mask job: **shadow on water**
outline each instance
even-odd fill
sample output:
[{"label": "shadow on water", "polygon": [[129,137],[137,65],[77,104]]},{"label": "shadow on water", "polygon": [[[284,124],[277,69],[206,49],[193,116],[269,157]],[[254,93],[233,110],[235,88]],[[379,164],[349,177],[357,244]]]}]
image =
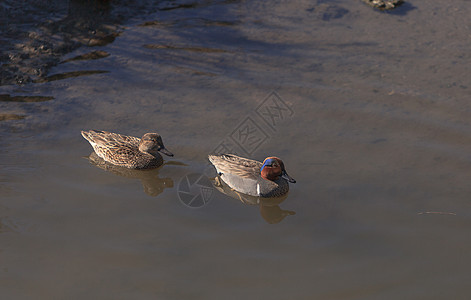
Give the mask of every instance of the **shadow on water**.
[{"label": "shadow on water", "polygon": [[222,49],[213,48],[201,47],[191,47],[179,46],[163,45],[151,44],[147,44],[142,47],[149,49],[160,49],[177,50],[181,50],[194,52],[211,53],[221,53],[230,52],[230,51]]},{"label": "shadow on water", "polygon": [[334,19],[338,19],[343,17],[350,12],[346,9],[338,5],[331,3],[325,3],[319,2],[317,3],[311,7],[306,9],[307,12],[314,13],[314,15],[318,18],[323,20],[324,21],[330,21]]},{"label": "shadow on water", "polygon": [[[45,82],[40,79],[46,77],[50,68],[58,64],[62,56],[82,46],[94,47],[106,45],[113,42],[120,34],[119,25],[131,18],[140,15],[150,14],[157,11],[167,11],[179,9],[186,9],[203,8],[207,6],[235,2],[227,1],[182,3],[182,1],[165,1],[151,0],[129,1],[89,0],[73,0],[65,1],[53,0],[45,2],[41,1],[34,1],[20,2],[12,0],[5,0],[0,3],[0,38],[2,42],[0,46],[0,85],[15,84],[23,84],[31,82]],[[212,21],[202,19],[194,22],[208,25],[227,26],[233,25],[231,21]],[[79,57],[64,61],[102,58],[108,56],[97,51],[88,56]]]},{"label": "shadow on water", "polygon": [[160,8],[161,11],[166,11],[178,9],[183,8],[195,8],[199,5],[196,3],[180,4],[176,3],[166,7]]},{"label": "shadow on water", "polygon": [[0,102],[42,102],[52,100],[55,98],[51,96],[12,96],[8,94],[0,94]]},{"label": "shadow on water", "polygon": [[81,55],[79,55],[69,59],[67,59],[61,62],[61,63],[65,63],[73,61],[90,60],[94,60],[108,57],[110,55],[108,52],[104,51],[94,51]]},{"label": "shadow on water", "polygon": [[16,120],[20,120],[25,118],[26,117],[22,115],[12,114],[0,114],[0,121]]},{"label": "shadow on water", "polygon": [[234,21],[212,20],[204,18],[188,18],[186,19],[181,19],[177,21],[176,20],[172,21],[147,21],[137,26],[142,27],[146,27],[150,26],[161,27],[171,27],[173,26],[182,28],[186,27],[205,26],[220,26],[224,27],[229,26],[235,26],[240,24],[240,21]]},{"label": "shadow on water", "polygon": [[414,6],[408,2],[405,2],[400,6],[393,10],[384,11],[382,12],[387,13],[393,15],[404,16],[408,14],[410,12],[418,8],[415,6]]},{"label": "shadow on water", "polygon": [[188,9],[203,8],[211,5],[218,4],[226,4],[237,3],[241,1],[239,0],[224,0],[220,1],[203,1],[199,2],[195,1],[191,3],[177,3],[180,1],[162,1],[158,4],[162,4],[163,5],[159,5],[158,10],[161,11],[166,11],[178,9]]},{"label": "shadow on water", "polygon": [[[216,76],[223,74],[239,78],[244,72],[240,67],[249,62],[259,63],[258,59],[262,53],[269,56],[281,56],[285,51],[289,51],[290,46],[264,41],[249,39],[238,29],[239,20],[230,20],[209,22],[203,19],[192,19],[190,12],[185,12],[177,19],[170,15],[165,20],[156,20],[147,22],[140,26],[152,26],[157,34],[165,37],[161,43],[143,44],[144,53],[154,55],[163,63],[173,68],[176,73],[189,73],[193,75]],[[264,52],[263,49],[270,49],[270,52]]]},{"label": "shadow on water", "polygon": [[[272,47],[258,41],[249,40],[236,29],[241,21],[233,16],[226,18],[224,14],[225,6],[220,4],[237,3],[241,1],[220,1],[185,3],[178,1],[159,1],[155,0],[126,2],[91,0],[71,0],[64,3],[60,1],[51,1],[49,6],[43,5],[29,10],[37,26],[23,26],[10,32],[11,39],[7,38],[5,44],[0,46],[0,50],[6,50],[4,55],[0,55],[1,66],[0,71],[0,85],[9,84],[24,84],[30,82],[39,83],[98,73],[94,71],[81,71],[60,75],[47,76],[50,68],[60,63],[82,60],[100,59],[110,55],[103,51],[93,51],[87,54],[61,61],[62,56],[82,46],[102,46],[113,42],[120,33],[119,24],[134,16],[149,14],[153,12],[180,9],[186,11],[176,19],[170,14],[162,19],[145,22],[140,26],[154,26],[164,36],[174,35],[178,39],[194,41],[194,36],[198,36],[198,41],[193,44],[179,43],[145,44],[144,48],[158,51],[164,61],[171,61],[177,72],[190,72],[196,75],[214,76],[235,68],[239,61],[247,59],[248,55],[268,47],[279,53],[288,47],[279,45]],[[195,17],[194,9],[204,9],[211,6],[217,6],[219,11],[217,20],[205,17]],[[28,9],[14,1],[6,0],[8,6],[15,6],[19,12],[14,17],[16,23],[23,24],[27,21],[20,11]],[[10,12],[2,13],[0,4],[0,24],[2,16],[7,19],[11,16]],[[222,56],[198,57],[202,55],[218,53]],[[192,28],[188,31],[173,30],[177,28]],[[60,17],[52,21],[52,15]],[[25,38],[18,42],[19,35]],[[186,55],[187,51],[196,55]],[[222,47],[210,47],[217,44]],[[229,63],[234,66],[228,67]],[[35,10],[41,13],[36,14]]]},{"label": "shadow on water", "polygon": [[56,74],[43,78],[38,79],[33,82],[37,83],[41,83],[54,81],[83,76],[85,76],[97,74],[109,73],[109,71],[99,70],[85,70],[83,71],[75,71]]},{"label": "shadow on water", "polygon": [[[67,2],[57,1],[50,1],[46,4],[32,1],[26,3],[8,0],[0,5],[0,28],[5,27],[1,32],[0,59],[1,66],[0,71],[0,85],[13,84],[24,84],[30,82],[45,82],[41,79],[46,77],[50,68],[58,64],[62,56],[82,46],[102,46],[113,42],[119,34],[118,25],[126,18],[118,13],[113,14],[111,1],[97,0],[71,0]],[[90,56],[75,59],[94,59],[104,57],[103,53],[96,52]],[[64,16],[58,20],[53,20],[57,15]],[[128,15],[133,15],[130,10]]]},{"label": "shadow on water", "polygon": [[174,184],[172,178],[161,178],[159,175],[160,168],[149,170],[134,170],[126,168],[113,165],[106,162],[101,158],[97,156],[95,152],[92,152],[89,156],[84,158],[89,159],[89,162],[99,168],[112,173],[123,177],[130,178],[138,179],[141,181],[145,193],[150,196],[155,197],[162,193],[166,188],[172,188]]}]

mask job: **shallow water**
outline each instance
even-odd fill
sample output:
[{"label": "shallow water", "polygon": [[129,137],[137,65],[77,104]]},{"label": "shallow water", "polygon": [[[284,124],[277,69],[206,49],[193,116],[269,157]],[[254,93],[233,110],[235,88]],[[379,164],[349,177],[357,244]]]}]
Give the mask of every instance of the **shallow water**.
[{"label": "shallow water", "polygon": [[[470,9],[467,1],[410,1],[393,13],[380,13],[358,1],[231,1],[165,2],[165,9],[128,19],[113,42],[98,47],[82,47],[62,58],[65,62],[53,68],[44,81],[20,86],[0,86],[0,207],[1,299],[82,299],[86,298],[115,299],[468,299],[470,291],[470,212],[471,146],[469,56]],[[260,160],[269,155],[281,156],[290,175],[296,179],[287,198],[275,203],[242,202],[211,189],[200,204],[181,197],[185,183],[209,173],[207,154],[224,148]],[[161,169],[139,174],[99,169],[87,159],[92,149],[79,133],[84,129],[99,129],[139,136],[148,131],[159,131],[167,148],[175,154]],[[83,55],[95,51],[110,54],[93,59]]]}]

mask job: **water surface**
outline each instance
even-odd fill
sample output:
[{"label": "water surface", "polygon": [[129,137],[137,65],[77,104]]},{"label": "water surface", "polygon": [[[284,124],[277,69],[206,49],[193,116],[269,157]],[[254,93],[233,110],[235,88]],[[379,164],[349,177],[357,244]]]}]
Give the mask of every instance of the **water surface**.
[{"label": "water surface", "polygon": [[[65,62],[49,70],[45,80],[23,85],[0,86],[0,208],[1,294],[4,299],[98,298],[107,299],[467,299],[470,292],[470,213],[471,147],[469,55],[469,8],[467,1],[410,1],[394,13],[380,13],[358,1],[227,1],[161,2],[151,13],[135,15],[110,30],[118,33],[111,42],[92,47],[80,47],[60,59]],[[179,199],[179,185],[189,174],[208,174],[207,154],[225,146],[240,154],[260,160],[275,154],[283,159],[289,174],[297,180],[284,201],[269,204],[245,203],[214,190],[209,202],[199,208],[191,208]],[[98,129],[138,136],[150,131],[160,132],[167,148],[175,154],[164,167],[148,173],[134,174],[104,170],[89,162],[91,147],[79,134],[82,129]],[[279,104],[283,114],[270,117],[263,113],[272,100]],[[243,128],[257,128],[256,136],[247,142],[239,135]],[[108,9],[132,9],[118,3]]]}]

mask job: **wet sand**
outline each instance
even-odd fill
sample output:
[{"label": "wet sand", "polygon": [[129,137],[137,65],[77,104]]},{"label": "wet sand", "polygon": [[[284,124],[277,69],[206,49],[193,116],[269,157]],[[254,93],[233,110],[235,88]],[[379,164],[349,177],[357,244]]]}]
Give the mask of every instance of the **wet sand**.
[{"label": "wet sand", "polygon": [[[45,76],[56,80],[0,87],[0,167],[0,234],[2,298],[209,299],[293,299],[465,299],[469,295],[470,205],[471,134],[469,101],[469,6],[464,2],[439,1],[427,2],[409,1],[391,13],[382,13],[358,1],[256,1],[214,1],[157,10],[146,15],[135,15],[122,23],[120,33],[112,42],[96,47],[80,47],[63,57]],[[282,158],[290,175],[297,180],[284,201],[275,204],[282,210],[296,212],[276,222],[268,222],[262,205],[246,204],[215,190],[209,202],[199,208],[190,208],[179,199],[179,185],[188,174],[209,174],[206,155],[224,146],[258,160],[273,154]],[[158,131],[175,157],[166,161],[175,162],[143,176],[106,171],[87,160],[92,147],[79,135],[82,129],[100,129],[138,136],[149,131]],[[284,112],[271,119],[262,113],[268,104],[278,103]],[[240,139],[239,131],[247,126],[259,130],[251,143]],[[75,59],[95,50],[110,54],[96,59]]]}]

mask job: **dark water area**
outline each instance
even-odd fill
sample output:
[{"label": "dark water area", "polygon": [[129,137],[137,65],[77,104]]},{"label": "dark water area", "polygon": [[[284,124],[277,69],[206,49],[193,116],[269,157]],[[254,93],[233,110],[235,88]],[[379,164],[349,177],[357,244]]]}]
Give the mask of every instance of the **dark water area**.
[{"label": "dark water area", "polygon": [[[409,1],[390,12],[378,11],[359,1],[4,1],[0,3],[0,260],[0,299],[468,299],[470,294],[471,163],[470,20],[469,1]],[[214,182],[214,172],[207,159],[208,154],[222,150],[259,160],[275,155],[282,158],[289,174],[297,180],[285,197],[267,199],[244,196]],[[165,157],[165,164],[156,170],[138,171],[112,167],[99,159],[79,133],[92,128],[136,136],[157,131],[174,157]]]},{"label": "dark water area", "polygon": [[7,1],[0,2],[0,26],[1,32],[0,61],[2,65],[0,76],[0,85],[11,84],[23,84],[40,80],[47,75],[50,68],[58,64],[64,55],[82,46],[94,47],[103,46],[113,42],[123,29],[121,25],[133,17],[147,15],[159,10],[168,10],[181,7],[186,7],[184,3],[169,1],[146,0],[141,1],[129,0],[116,1],[100,0],[74,0],[64,1],[54,0],[40,1],[36,0],[20,1]]}]

